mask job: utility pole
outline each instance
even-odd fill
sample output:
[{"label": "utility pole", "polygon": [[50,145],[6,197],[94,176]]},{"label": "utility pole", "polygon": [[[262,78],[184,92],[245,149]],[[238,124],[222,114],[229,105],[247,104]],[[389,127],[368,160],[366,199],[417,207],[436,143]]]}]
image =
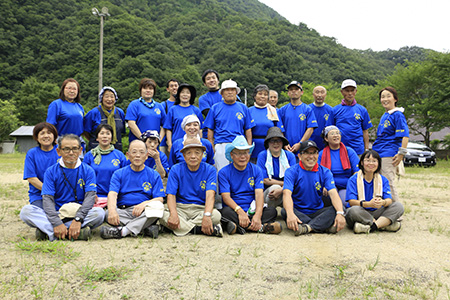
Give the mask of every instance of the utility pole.
[{"label": "utility pole", "polygon": [[100,13],[97,8],[92,8],[91,12],[92,11],[93,15],[100,17],[100,40],[99,61],[99,83],[98,89],[100,94],[100,92],[103,86],[103,33],[104,21],[104,17],[109,16],[108,9],[107,7],[103,7]]}]

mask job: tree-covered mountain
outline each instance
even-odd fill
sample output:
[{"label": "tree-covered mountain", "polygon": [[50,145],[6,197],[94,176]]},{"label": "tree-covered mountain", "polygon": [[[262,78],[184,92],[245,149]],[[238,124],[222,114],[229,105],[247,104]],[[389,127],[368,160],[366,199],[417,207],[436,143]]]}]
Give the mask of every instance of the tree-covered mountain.
[{"label": "tree-covered mountain", "polygon": [[99,18],[91,14],[91,7],[108,7],[111,16],[106,18],[104,29],[104,61],[103,84],[113,86],[119,92],[119,106],[126,108],[129,102],[138,97],[138,81],[144,77],[152,77],[159,85],[155,99],[162,100],[166,99],[165,83],[170,77],[193,84],[199,90],[197,94],[205,92],[200,75],[205,69],[213,68],[219,71],[222,79],[232,78],[251,93],[254,86],[262,82],[279,91],[292,79],[321,84],[339,83],[346,78],[354,78],[358,83],[372,85],[392,73],[396,64],[423,60],[429,50],[414,47],[380,52],[353,50],[343,47],[333,38],[323,36],[304,24],[293,25],[267,6],[255,0],[115,0],[98,2],[85,0],[18,0],[2,0],[0,6],[0,99],[11,101],[16,105],[20,114],[19,119],[28,124],[34,124],[45,119],[47,105],[58,96],[56,92],[65,78],[72,77],[80,81],[82,101],[86,111],[96,105],[98,89],[99,29]]}]

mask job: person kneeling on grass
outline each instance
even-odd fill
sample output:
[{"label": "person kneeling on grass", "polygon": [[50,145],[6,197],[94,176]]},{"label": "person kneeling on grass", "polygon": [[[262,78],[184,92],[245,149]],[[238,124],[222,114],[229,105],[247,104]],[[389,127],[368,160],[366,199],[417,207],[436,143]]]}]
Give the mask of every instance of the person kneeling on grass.
[{"label": "person kneeling on grass", "polygon": [[58,147],[56,150],[61,159],[46,170],[42,187],[43,210],[34,210],[26,215],[26,223],[34,227],[38,227],[35,237],[39,240],[44,240],[48,238],[51,242],[56,239],[88,240],[91,235],[91,229],[98,227],[103,223],[105,215],[104,210],[98,207],[93,207],[96,195],[96,177],[93,169],[79,159],[82,149],[79,137],[73,134],[69,134],[61,137],[58,142]]},{"label": "person kneeling on grass", "polygon": [[214,207],[214,198],[216,190],[216,169],[211,165],[202,161],[203,155],[205,148],[198,138],[189,137],[184,141],[184,146],[181,150],[185,160],[173,166],[169,174],[167,185],[167,207],[162,218],[160,219],[160,223],[174,232],[178,236],[183,236],[189,233],[210,235],[220,237],[224,236],[220,223],[221,215]]},{"label": "person kneeling on grass", "polygon": [[[345,220],[342,202],[336,189],[333,177],[330,170],[318,164],[318,148],[315,142],[310,140],[302,142],[299,151],[300,163],[286,170],[283,191],[283,208],[281,213],[289,229],[293,230],[296,236],[312,232],[326,233],[336,233],[345,227]],[[323,188],[326,188],[331,199],[332,206],[325,207],[322,200],[323,192]]]},{"label": "person kneeling on grass", "polygon": [[131,164],[114,172],[112,177],[108,195],[107,214],[107,222],[116,227],[102,226],[100,234],[102,238],[107,239],[115,238],[119,239],[126,236],[131,235],[136,236],[142,232],[146,236],[157,238],[159,233],[159,226],[155,224],[159,217],[147,216],[145,210],[147,205],[151,202],[159,202],[162,204],[165,193],[160,175],[154,170],[144,165],[148,155],[147,149],[144,142],[139,140],[135,140],[130,143],[127,156]]},{"label": "person kneeling on grass", "polygon": [[282,228],[281,224],[275,221],[277,214],[276,207],[264,207],[263,190],[263,179],[262,170],[257,166],[249,162],[251,153],[254,148],[254,144],[250,146],[244,136],[240,135],[234,139],[232,143],[226,145],[225,152],[226,158],[232,163],[224,167],[220,170],[218,175],[219,187],[223,200],[224,206],[221,211],[222,217],[222,221],[226,227],[228,234],[233,234],[237,231],[242,234],[247,230],[251,231],[277,234],[281,232]]},{"label": "person kneeling on grass", "polygon": [[404,210],[403,205],[399,202],[393,202],[388,179],[379,173],[381,168],[382,160],[379,154],[373,150],[367,150],[362,155],[360,159],[359,166],[360,171],[349,179],[347,186],[346,200],[350,207],[347,211],[346,218],[348,226],[353,229],[355,233],[367,233],[379,230],[383,230],[395,232],[401,229],[401,223],[396,220],[403,215]]}]

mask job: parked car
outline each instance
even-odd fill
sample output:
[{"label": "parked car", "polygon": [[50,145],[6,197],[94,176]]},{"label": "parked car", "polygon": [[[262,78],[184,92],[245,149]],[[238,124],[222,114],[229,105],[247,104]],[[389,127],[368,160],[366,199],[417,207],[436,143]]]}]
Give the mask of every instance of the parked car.
[{"label": "parked car", "polygon": [[433,151],[427,146],[421,143],[409,142],[407,146],[408,151],[404,158],[404,165],[407,166],[417,165],[424,166],[436,166],[436,155],[434,151]]}]

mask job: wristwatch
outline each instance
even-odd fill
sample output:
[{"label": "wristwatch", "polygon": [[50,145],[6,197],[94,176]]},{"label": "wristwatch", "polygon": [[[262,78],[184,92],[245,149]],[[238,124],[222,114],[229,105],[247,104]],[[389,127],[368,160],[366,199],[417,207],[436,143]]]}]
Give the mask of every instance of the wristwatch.
[{"label": "wristwatch", "polygon": [[84,220],[83,219],[79,217],[75,217],[74,220],[78,222],[83,223]]},{"label": "wristwatch", "polygon": [[343,216],[344,216],[344,211],[338,211],[335,213]]},{"label": "wristwatch", "polygon": [[205,211],[204,216],[209,217],[211,217],[212,213],[211,215],[211,212],[206,212]]}]

